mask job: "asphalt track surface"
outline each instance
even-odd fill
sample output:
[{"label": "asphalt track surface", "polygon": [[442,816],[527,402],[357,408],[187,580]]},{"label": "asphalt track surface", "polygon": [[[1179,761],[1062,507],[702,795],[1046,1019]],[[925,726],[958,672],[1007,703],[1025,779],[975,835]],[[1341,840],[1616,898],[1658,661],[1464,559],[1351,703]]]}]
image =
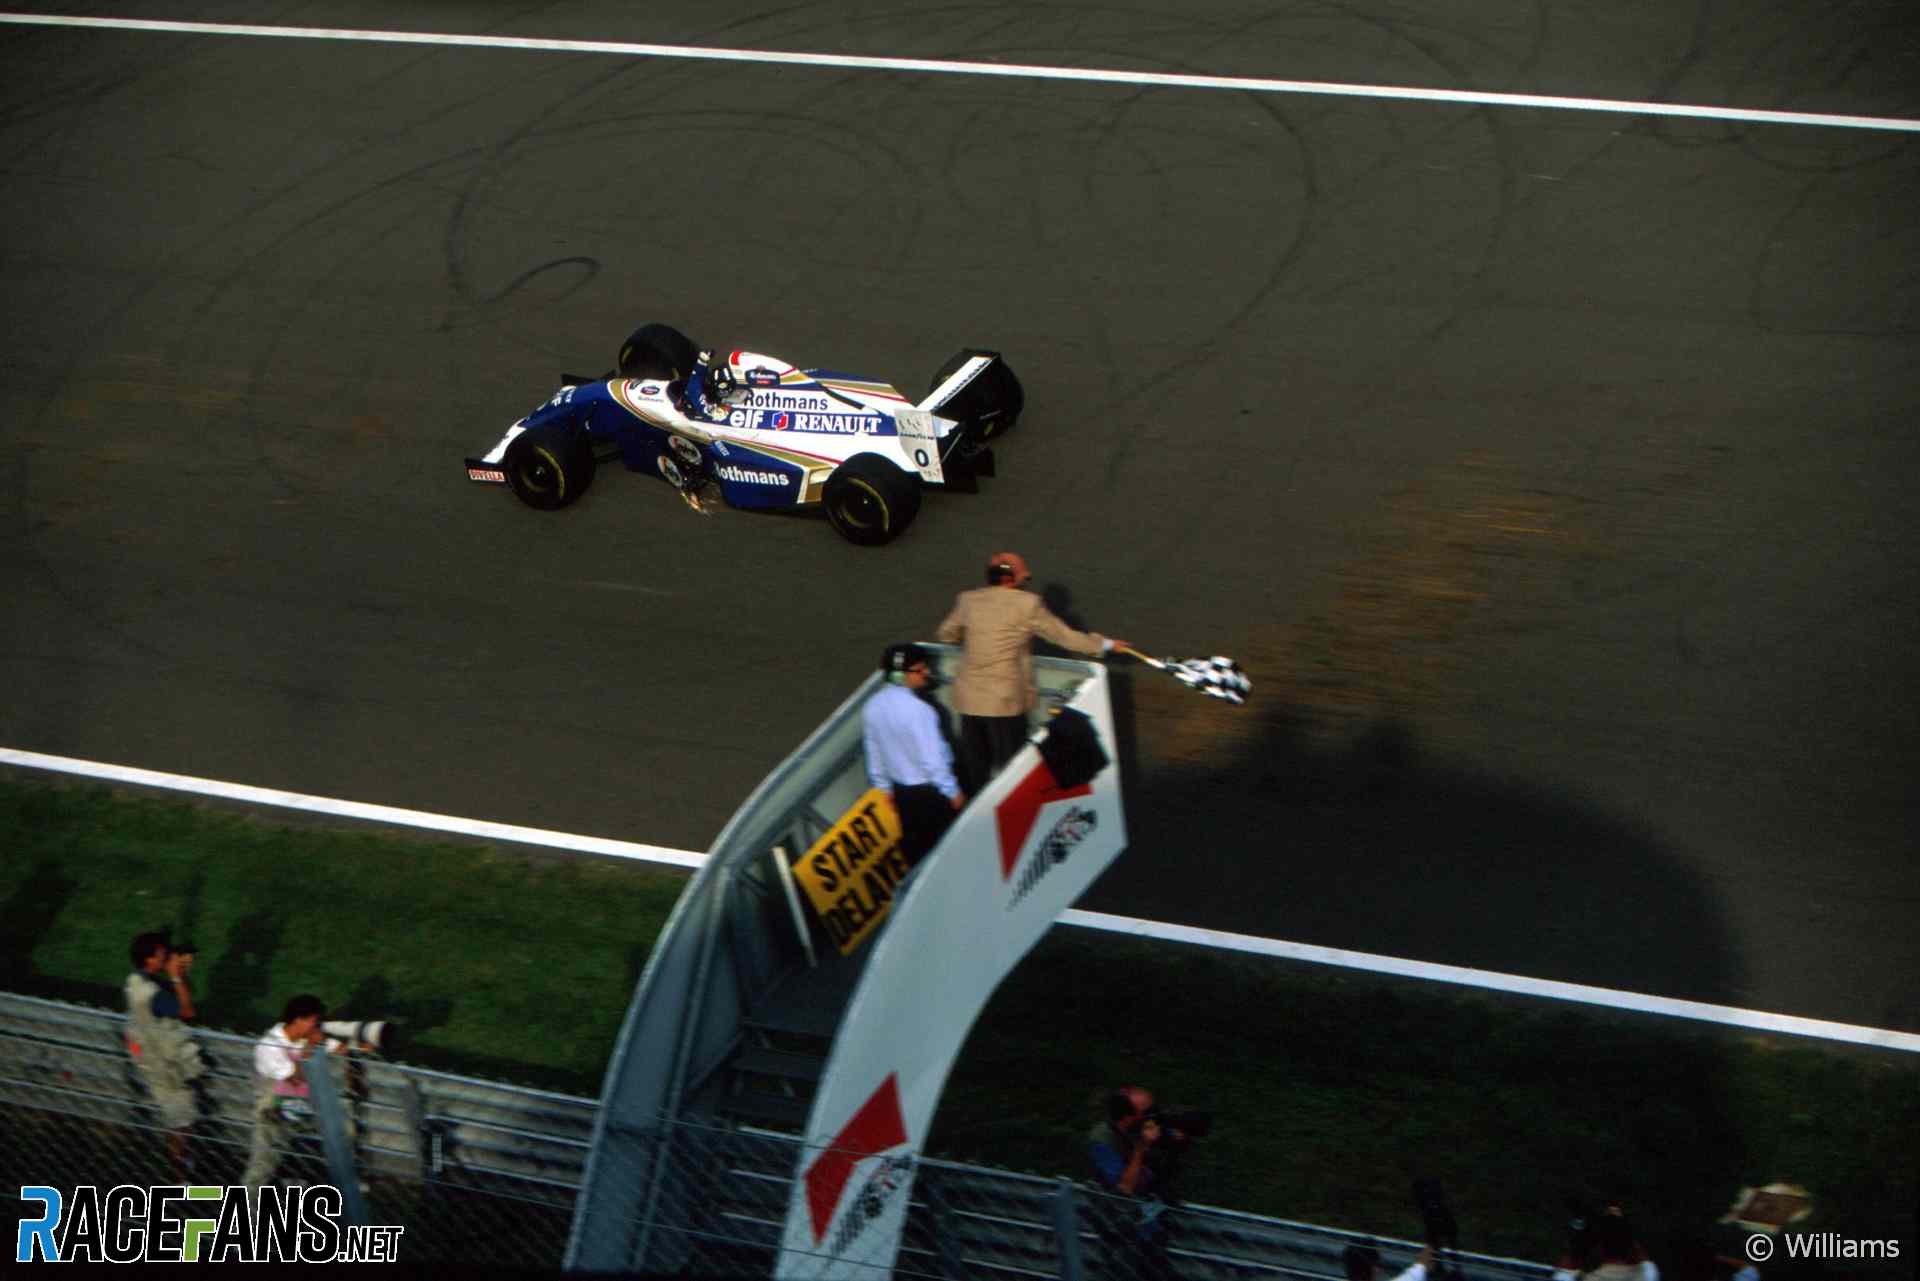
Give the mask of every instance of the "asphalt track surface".
[{"label": "asphalt track surface", "polygon": [[[1019,548],[1063,612],[1156,651],[1235,654],[1258,681],[1256,706],[1238,712],[1119,666],[1134,844],[1084,908],[1900,1030],[1920,1030],[1915,690],[1920,144],[1908,133],[1595,113],[576,54],[0,26],[5,469],[0,469],[0,742],[6,746],[473,817],[702,849],[753,784],[846,694],[887,641],[929,633],[989,550]],[[142,4],[137,17],[495,34],[1132,69],[1920,118],[1920,10],[1901,5],[1389,4],[1334,5]],[[655,480],[606,471],[577,508],[547,516],[464,480],[459,461],[646,320],[671,321],[703,340],[893,378],[911,392],[959,345],[1004,349],[1028,386],[1028,411],[981,495],[933,496],[897,545],[859,550],[812,518],[691,513]]]}]

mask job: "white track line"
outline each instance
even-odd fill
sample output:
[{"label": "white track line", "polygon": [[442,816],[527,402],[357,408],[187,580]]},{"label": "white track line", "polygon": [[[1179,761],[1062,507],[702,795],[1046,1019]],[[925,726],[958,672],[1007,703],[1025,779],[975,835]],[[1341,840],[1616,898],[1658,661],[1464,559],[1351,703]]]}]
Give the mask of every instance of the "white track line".
[{"label": "white track line", "polygon": [[389,806],[336,799],[5,748],[0,748],[0,763],[257,804],[628,859],[696,868],[705,863],[705,854],[669,848],[397,808]]},{"label": "white track line", "polygon": [[[1339,949],[1070,908],[1059,919],[1064,924],[1155,939],[1485,989],[1919,1053],[1920,1035]],[[701,867],[707,855],[695,852],[315,796],[0,747],[0,764],[292,809],[689,868]]]},{"label": "white track line", "polygon": [[1472,987],[1656,1014],[1758,1030],[1827,1039],[1920,1053],[1920,1035],[1503,973],[1400,958],[1071,909],[1059,918],[1064,923],[1144,937]]},{"label": "white track line", "polygon": [[429,45],[807,66],[869,70],[1123,84],[1174,88],[1352,97],[1486,106],[1533,108],[1920,133],[1920,120],[1570,97],[1258,78],[1190,75],[1038,65],[842,55],[608,41],[589,41],[373,30],[184,22],[11,13],[0,13],[0,23],[206,35]]}]

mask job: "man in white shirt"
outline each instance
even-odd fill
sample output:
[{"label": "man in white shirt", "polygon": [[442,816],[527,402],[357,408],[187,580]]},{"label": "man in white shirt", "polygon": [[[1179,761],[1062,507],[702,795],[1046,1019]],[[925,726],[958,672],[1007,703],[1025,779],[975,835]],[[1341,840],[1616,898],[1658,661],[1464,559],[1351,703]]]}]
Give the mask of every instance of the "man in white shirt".
[{"label": "man in white shirt", "polygon": [[289,1121],[282,1108],[292,1100],[304,1100],[310,1092],[303,1065],[322,1044],[331,1053],[345,1053],[349,1047],[340,1041],[328,1042],[320,1026],[326,1011],[319,997],[304,993],[288,1001],[281,1020],[256,1043],[253,1058],[254,1095],[252,1144],[249,1161],[240,1181],[248,1187],[257,1188],[268,1182],[277,1166]]},{"label": "man in white shirt", "polygon": [[862,713],[866,767],[870,786],[889,792],[902,826],[902,853],[913,863],[930,850],[967,801],[954,775],[952,750],[941,730],[939,712],[921,695],[934,685],[930,655],[916,645],[891,645],[882,657],[882,670],[899,678],[868,701]]}]

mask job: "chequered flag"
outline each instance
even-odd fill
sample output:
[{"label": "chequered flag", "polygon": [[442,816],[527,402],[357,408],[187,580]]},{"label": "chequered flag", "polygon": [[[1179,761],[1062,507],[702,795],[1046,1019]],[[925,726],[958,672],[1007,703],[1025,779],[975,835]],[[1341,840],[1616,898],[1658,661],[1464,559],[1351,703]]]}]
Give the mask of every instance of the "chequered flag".
[{"label": "chequered flag", "polygon": [[1208,658],[1168,660],[1164,668],[1183,683],[1212,697],[1223,699],[1236,705],[1244,704],[1246,697],[1251,691],[1251,682],[1237,662],[1228,657],[1216,655]]},{"label": "chequered flag", "polygon": [[1237,662],[1225,656],[1177,660],[1161,660],[1127,646],[1118,646],[1119,651],[1127,653],[1153,667],[1170,673],[1183,683],[1211,697],[1219,698],[1236,705],[1243,705],[1251,689],[1251,682]]}]

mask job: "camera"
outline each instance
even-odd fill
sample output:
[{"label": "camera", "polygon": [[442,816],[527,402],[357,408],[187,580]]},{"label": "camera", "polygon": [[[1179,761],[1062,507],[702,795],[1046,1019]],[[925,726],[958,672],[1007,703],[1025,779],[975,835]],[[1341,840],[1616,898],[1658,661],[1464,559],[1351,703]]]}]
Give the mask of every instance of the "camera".
[{"label": "camera", "polygon": [[401,1030],[396,1023],[386,1020],[329,1020],[320,1022],[320,1030],[327,1036],[345,1042],[354,1047],[366,1046],[382,1053],[393,1053],[401,1040]]},{"label": "camera", "polygon": [[1161,1131],[1160,1145],[1164,1146],[1170,1143],[1182,1146],[1193,1139],[1209,1137],[1212,1121],[1212,1113],[1204,1110],[1185,1108],[1162,1108],[1156,1107],[1145,1113],[1145,1119],[1157,1122]]}]

